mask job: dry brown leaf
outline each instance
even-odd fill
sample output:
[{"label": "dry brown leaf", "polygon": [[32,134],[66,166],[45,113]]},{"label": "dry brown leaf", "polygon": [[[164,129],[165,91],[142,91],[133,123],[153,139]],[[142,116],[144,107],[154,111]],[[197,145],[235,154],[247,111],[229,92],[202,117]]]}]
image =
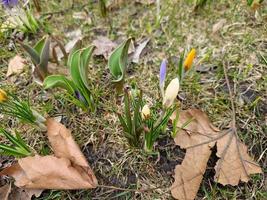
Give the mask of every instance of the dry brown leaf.
[{"label": "dry brown leaf", "polygon": [[[182,111],[179,116],[177,127],[182,127],[184,123],[190,120],[194,119],[185,129],[178,132],[174,142],[181,147],[186,149],[186,154],[181,165],[177,165],[175,169],[175,181],[172,186],[171,189],[172,196],[177,199],[186,200],[194,199],[198,191],[200,185],[202,181],[203,175],[206,170],[207,163],[211,154],[211,149],[215,144],[215,142],[209,142],[199,146],[196,145],[203,143],[210,140],[213,137],[219,134],[219,131],[216,127],[212,126],[207,116],[201,110],[191,109],[193,110]],[[171,119],[174,120],[176,116],[174,114]],[[188,147],[197,146],[192,148]]]},{"label": "dry brown leaf", "polygon": [[230,184],[234,186],[238,184],[240,180],[247,183],[249,179],[249,175],[258,173],[262,173],[262,171],[258,164],[254,162],[252,158],[248,155],[247,151],[247,147],[242,143],[239,140],[234,133],[225,135],[222,139],[217,140],[217,153],[216,155],[220,158],[217,162],[215,168],[216,172],[215,176],[215,180],[220,183],[224,185]]},{"label": "dry brown leaf", "polygon": [[26,60],[21,57],[22,56],[17,55],[9,61],[7,74],[5,75],[8,77],[14,74],[20,74],[23,70],[25,66]]},{"label": "dry brown leaf", "polygon": [[92,44],[97,48],[94,51],[94,55],[101,56],[99,55],[103,55],[106,60],[107,60],[109,56],[113,50],[117,45],[116,43],[112,42],[109,38],[102,36],[98,36],[97,39],[93,40]]},{"label": "dry brown leaf", "polygon": [[[220,158],[217,163],[215,169],[216,171],[215,180],[224,185],[228,184],[237,185],[241,181],[247,182],[249,179],[249,175],[262,172],[260,168],[247,153],[247,147],[241,143],[232,129],[223,132],[213,126],[205,113],[196,109],[189,109],[180,113],[177,127],[182,127],[186,122],[191,121],[188,125],[179,131],[175,139],[175,143],[181,147],[186,149],[186,155],[181,165],[177,165],[175,169],[175,181],[171,187],[171,191],[174,198],[190,200],[195,198],[202,180],[203,175],[206,170],[207,163],[211,154],[211,148],[217,143],[217,156]],[[176,116],[174,114],[171,119],[174,120]]]},{"label": "dry brown leaf", "polygon": [[43,190],[29,189],[25,189],[19,188],[14,186],[13,188],[12,186],[11,192],[8,199],[11,200],[31,200],[33,196],[38,197],[40,196]]},{"label": "dry brown leaf", "polygon": [[11,191],[11,184],[7,184],[1,187],[0,188],[0,200],[8,200],[8,197]]},{"label": "dry brown leaf", "polygon": [[144,40],[138,45],[138,46],[135,51],[133,55],[132,61],[133,63],[137,63],[138,65],[140,57],[144,49],[150,40],[149,38]]},{"label": "dry brown leaf", "polygon": [[22,188],[37,189],[84,189],[95,188],[97,185],[97,180],[94,174],[80,150],[78,146],[73,139],[69,130],[63,125],[52,119],[48,119],[47,122],[48,138],[54,151],[55,155],[43,156],[36,155],[32,157],[23,158],[18,160],[18,163],[2,171],[0,175],[12,175],[15,179],[15,185]]}]

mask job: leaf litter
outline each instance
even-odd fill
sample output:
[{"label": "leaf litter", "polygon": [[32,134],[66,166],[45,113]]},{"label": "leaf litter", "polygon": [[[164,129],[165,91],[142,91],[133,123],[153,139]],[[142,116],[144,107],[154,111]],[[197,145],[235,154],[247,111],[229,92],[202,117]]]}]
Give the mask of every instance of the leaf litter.
[{"label": "leaf litter", "polygon": [[93,172],[77,144],[73,139],[70,131],[65,126],[53,119],[47,119],[47,135],[54,153],[54,155],[41,156],[37,155],[18,159],[18,163],[14,164],[0,172],[0,175],[7,175],[12,176],[15,180],[15,185],[20,188],[27,189],[36,189],[40,190],[47,189],[88,189],[97,187],[97,180]]},{"label": "leaf litter", "polygon": [[23,70],[25,66],[26,60],[20,56],[18,55],[16,55],[16,56],[12,58],[9,62],[8,66],[8,70],[6,74],[6,77],[8,77],[14,74],[19,74],[24,71]]},{"label": "leaf litter", "polygon": [[[224,185],[236,185],[241,181],[248,182],[250,175],[263,172],[260,168],[247,153],[247,148],[239,139],[235,133],[231,128],[225,131],[220,131],[217,127],[213,126],[208,117],[204,112],[196,109],[190,109],[185,111],[180,112],[177,124],[178,131],[174,140],[177,145],[186,150],[185,157],[181,164],[176,166],[175,171],[175,180],[171,187],[172,196],[177,199],[187,199],[185,200],[195,199],[207,167],[207,163],[212,153],[212,149],[216,144],[217,152],[219,159],[216,164],[215,169],[216,173],[214,179],[215,181]],[[172,122],[176,117],[176,112],[171,118]],[[184,128],[183,124],[187,123],[190,119],[190,123]]]}]

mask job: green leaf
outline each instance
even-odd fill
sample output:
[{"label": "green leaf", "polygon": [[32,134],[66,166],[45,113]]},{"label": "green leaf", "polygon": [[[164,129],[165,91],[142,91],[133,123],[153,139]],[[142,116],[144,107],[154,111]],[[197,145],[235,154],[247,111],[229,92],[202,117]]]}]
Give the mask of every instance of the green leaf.
[{"label": "green leaf", "polygon": [[47,36],[44,37],[35,44],[34,49],[40,56],[42,51],[42,50],[44,46],[45,42],[47,38]]},{"label": "green leaf", "polygon": [[91,47],[89,47],[82,50],[81,55],[79,68],[80,74],[80,76],[85,87],[90,91],[88,80],[88,65],[92,54],[95,47],[93,46]]},{"label": "green leaf", "polygon": [[130,104],[131,104],[128,91],[126,90],[125,89],[124,101],[125,111],[125,115],[127,124],[129,131],[132,131],[132,124],[131,113]]},{"label": "green leaf", "polygon": [[65,76],[61,75],[51,75],[47,77],[46,77],[43,84],[45,89],[56,87],[60,87],[65,89],[72,95],[73,95],[76,89],[75,86],[72,81],[66,78]]},{"label": "green leaf", "polygon": [[72,57],[76,51],[82,48],[82,41],[80,40],[78,40],[75,44],[71,51],[70,51],[67,63],[67,65],[70,69]]},{"label": "green leaf", "polygon": [[132,39],[130,38],[129,38],[117,47],[112,53],[109,58],[108,62],[108,66],[112,75],[113,75],[116,80],[113,80],[113,82],[119,82],[123,80],[125,75],[126,67],[127,69],[128,55],[128,51],[130,43]]},{"label": "green leaf", "polygon": [[37,66],[40,62],[40,57],[37,51],[33,48],[28,45],[24,44],[21,42],[19,42],[22,48],[30,55],[31,59],[34,64],[35,65]]},{"label": "green leaf", "polygon": [[50,39],[48,36],[45,41],[45,43],[42,49],[40,56],[40,62],[38,66],[42,72],[46,75],[48,74],[48,63],[49,59],[50,43]]},{"label": "green leaf", "polygon": [[[81,56],[82,50],[77,50],[72,56],[70,62],[70,71],[71,77],[74,83],[78,89],[80,93],[82,93],[83,96],[86,100],[86,102],[82,102],[89,105],[91,105],[90,91],[84,84],[82,80],[81,74],[80,72]],[[93,110],[93,106],[91,106],[92,111]]]}]

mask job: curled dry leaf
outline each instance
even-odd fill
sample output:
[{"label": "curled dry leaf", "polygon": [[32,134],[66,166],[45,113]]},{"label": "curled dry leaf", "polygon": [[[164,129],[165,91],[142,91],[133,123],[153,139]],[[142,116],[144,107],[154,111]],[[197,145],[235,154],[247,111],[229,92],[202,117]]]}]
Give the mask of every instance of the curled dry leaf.
[{"label": "curled dry leaf", "polygon": [[22,188],[39,189],[82,189],[95,188],[97,185],[97,180],[93,172],[89,166],[84,156],[81,152],[78,146],[73,139],[69,130],[64,126],[53,119],[47,119],[47,134],[55,155],[41,156],[37,155],[30,157],[23,158],[18,160],[18,163],[2,171],[0,175],[12,175],[15,179],[15,185]]},{"label": "curled dry leaf", "polygon": [[94,52],[94,55],[101,56],[99,55],[103,55],[106,60],[107,60],[109,56],[113,50],[117,45],[116,43],[112,42],[109,38],[102,36],[98,36],[92,43],[96,48]]},{"label": "curled dry leaf", "polygon": [[[171,192],[174,198],[188,200],[195,199],[197,193],[203,177],[203,175],[206,169],[207,163],[211,154],[211,149],[217,143],[217,156],[220,158],[217,163],[215,169],[216,170],[215,181],[216,181],[224,185],[228,184],[237,185],[240,180],[246,182],[249,180],[249,175],[257,173],[261,173],[261,169],[253,160],[247,153],[247,149],[245,145],[241,143],[232,129],[225,131],[221,131],[212,125],[206,114],[199,110],[195,109],[190,109],[182,112],[179,115],[177,126],[181,130],[176,134],[175,143],[181,147],[186,149],[186,155],[181,165],[177,165],[175,169],[175,181],[171,188]],[[176,118],[175,114],[171,117],[172,121]],[[182,128],[184,124],[190,122],[186,127]]]},{"label": "curled dry leaf", "polygon": [[144,40],[138,45],[138,46],[135,51],[133,55],[132,61],[133,63],[137,63],[138,65],[140,58],[140,57],[144,49],[147,45],[150,40],[149,38]]},{"label": "curled dry leaf", "polygon": [[20,74],[23,70],[25,66],[26,60],[21,57],[22,56],[17,55],[9,61],[7,74],[5,75],[8,77],[14,74]]}]

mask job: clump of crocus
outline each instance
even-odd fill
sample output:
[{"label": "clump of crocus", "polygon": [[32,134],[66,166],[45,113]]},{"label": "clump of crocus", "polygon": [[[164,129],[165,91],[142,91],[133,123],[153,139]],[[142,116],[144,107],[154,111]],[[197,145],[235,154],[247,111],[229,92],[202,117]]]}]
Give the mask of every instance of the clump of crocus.
[{"label": "clump of crocus", "polygon": [[30,8],[31,7],[23,7],[19,5],[19,1],[17,0],[2,0],[2,3],[5,9],[6,16],[8,17],[6,21],[2,24],[4,24],[3,28],[4,26],[14,29],[16,29],[23,33],[35,34],[39,30],[41,22],[37,19],[34,16]]},{"label": "clump of crocus", "polygon": [[118,93],[121,93],[123,88],[124,80],[126,72],[128,61],[128,51],[132,38],[129,38],[121,44],[113,51],[108,60],[108,66],[112,75],[114,79],[114,80],[111,81],[114,83]]},{"label": "clump of crocus", "polygon": [[29,103],[29,101],[23,101],[14,95],[10,93],[5,92],[4,90],[0,89],[0,113],[9,116],[16,118],[23,122],[35,125],[39,127],[43,130],[46,130],[45,121],[46,121],[44,117],[36,111],[32,109]]},{"label": "clump of crocus", "polygon": [[67,90],[68,94],[70,98],[70,101],[81,108],[86,111],[89,110],[93,112],[95,111],[96,107],[92,92],[92,86],[89,82],[88,77],[88,72],[89,62],[95,46],[79,49],[71,52],[69,56],[68,63],[70,74],[70,79],[63,75],[51,75],[46,77],[43,84],[45,89],[56,87],[60,87]]}]

